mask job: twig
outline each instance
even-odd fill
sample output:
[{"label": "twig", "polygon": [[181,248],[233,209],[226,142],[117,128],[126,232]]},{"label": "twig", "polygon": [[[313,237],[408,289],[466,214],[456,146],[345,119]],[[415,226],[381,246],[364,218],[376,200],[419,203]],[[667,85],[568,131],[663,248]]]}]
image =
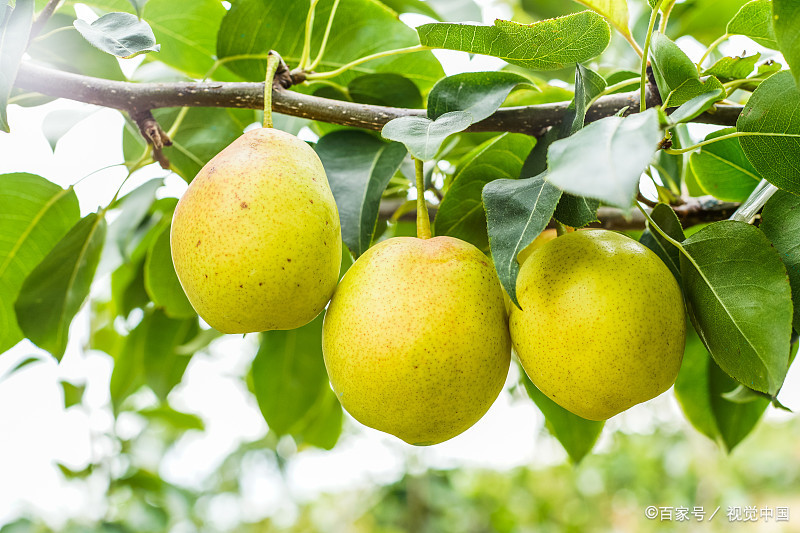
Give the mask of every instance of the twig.
[{"label": "twig", "polygon": [[153,159],[158,162],[163,169],[169,169],[170,165],[168,158],[163,154],[163,146],[171,146],[172,142],[167,134],[153,116],[150,110],[131,112],[131,119],[135,121],[139,128],[140,132],[145,139],[152,147]]},{"label": "twig", "polygon": [[36,37],[37,37],[53,14],[62,0],[49,0],[32,25],[29,37],[29,43]]}]

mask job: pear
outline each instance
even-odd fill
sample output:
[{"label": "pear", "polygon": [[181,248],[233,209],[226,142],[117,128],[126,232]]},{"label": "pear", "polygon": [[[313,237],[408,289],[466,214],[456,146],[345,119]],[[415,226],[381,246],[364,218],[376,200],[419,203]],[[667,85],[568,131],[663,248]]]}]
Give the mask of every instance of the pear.
[{"label": "pear", "polygon": [[503,387],[510,366],[510,341],[501,287],[492,263],[481,251],[466,242],[449,237],[427,239],[396,237],[379,243],[362,255],[345,274],[328,307],[323,325],[323,355],[332,387],[344,408],[357,420],[365,425],[394,435],[410,444],[431,445],[450,439],[469,428],[485,414]]},{"label": "pear", "polygon": [[209,325],[224,333],[240,333],[297,328],[309,322],[323,310],[336,287],[341,259],[341,231],[337,208],[322,165],[314,150],[296,136],[271,128],[262,128],[245,133],[214,157],[202,168],[178,203],[173,216],[171,231],[172,258],[178,278],[192,306]]},{"label": "pear", "polygon": [[510,330],[513,346],[526,373],[542,392],[564,408],[586,419],[604,420],[666,391],[675,381],[684,353],[686,325],[683,298],[678,284],[668,268],[651,250],[626,236],[606,230],[586,230],[566,234],[548,242],[536,249],[522,266],[517,281],[517,294],[521,309],[513,305],[510,314]]}]

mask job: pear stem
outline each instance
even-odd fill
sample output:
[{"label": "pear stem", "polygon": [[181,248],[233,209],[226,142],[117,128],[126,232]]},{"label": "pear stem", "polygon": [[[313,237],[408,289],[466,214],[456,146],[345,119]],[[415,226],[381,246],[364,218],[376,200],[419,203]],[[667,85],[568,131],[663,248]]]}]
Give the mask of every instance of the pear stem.
[{"label": "pear stem", "polygon": [[421,239],[428,239],[432,236],[427,206],[424,196],[425,191],[424,182],[424,178],[423,161],[413,157],[415,165],[417,197],[417,237]]},{"label": "pear stem", "polygon": [[565,225],[561,223],[554,219],[557,236],[562,236],[575,230],[572,229],[572,228]]},{"label": "pear stem", "polygon": [[278,67],[280,63],[280,57],[271,51],[270,52],[267,59],[267,64],[264,87],[264,103],[263,126],[265,128],[273,128],[272,111],[272,97],[273,81]]}]

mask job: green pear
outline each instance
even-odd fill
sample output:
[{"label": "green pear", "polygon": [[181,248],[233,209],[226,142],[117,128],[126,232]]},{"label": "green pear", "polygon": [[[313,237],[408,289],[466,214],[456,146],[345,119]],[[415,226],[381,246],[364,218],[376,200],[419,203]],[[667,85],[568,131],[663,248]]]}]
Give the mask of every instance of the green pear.
[{"label": "green pear", "polygon": [[262,128],[245,133],[214,157],[202,168],[178,203],[173,218],[171,232],[172,258],[178,278],[192,306],[209,325],[224,333],[240,333],[297,328],[309,322],[323,310],[336,287],[341,259],[341,231],[337,208],[322,165],[314,150],[296,136],[271,128]]},{"label": "green pear", "polygon": [[586,419],[604,420],[664,392],[674,383],[682,360],[686,331],[684,304],[680,288],[667,266],[648,248],[621,234],[603,230],[588,230],[569,233],[548,242],[534,251],[521,268],[517,282],[517,294],[521,309],[513,305],[510,314],[510,331],[514,349],[531,381],[545,394],[564,408]]},{"label": "green pear", "polygon": [[502,390],[510,365],[510,342],[501,286],[491,261],[479,250],[466,242],[448,237],[425,239],[397,236],[372,247],[355,262],[344,276],[329,305],[323,325],[323,354],[331,384],[343,407],[358,421],[368,426],[394,435],[411,444],[430,445],[445,441],[465,431],[482,417]]}]

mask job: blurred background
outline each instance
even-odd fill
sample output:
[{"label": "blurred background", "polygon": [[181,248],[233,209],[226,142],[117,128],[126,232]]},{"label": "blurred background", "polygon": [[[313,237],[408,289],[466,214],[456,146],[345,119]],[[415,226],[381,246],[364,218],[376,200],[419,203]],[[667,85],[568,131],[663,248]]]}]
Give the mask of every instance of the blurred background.
[{"label": "blurred background", "polygon": [[[290,436],[279,437],[267,427],[249,383],[250,365],[258,349],[257,335],[219,337],[191,359],[179,385],[168,394],[168,405],[159,403],[151,389],[141,388],[126,401],[134,408],[115,414],[109,392],[113,361],[105,352],[86,349],[93,326],[86,308],[73,323],[68,351],[60,364],[26,340],[0,356],[0,532],[81,531],[501,532],[729,531],[800,531],[800,418],[772,407],[732,453],[695,430],[686,420],[672,390],[607,422],[592,453],[577,464],[565,452],[521,384],[520,372],[513,363],[506,388],[486,416],[466,433],[433,448],[414,448],[390,436],[362,426],[345,414],[341,436],[330,451],[299,444]],[[61,100],[35,108],[9,107],[12,135],[0,134],[0,173],[23,171],[36,173],[64,187],[96,171],[76,187],[84,215],[109,202],[127,172],[120,164],[124,118],[115,111]],[[517,1],[438,1],[442,9],[465,10],[484,21],[507,17],[524,22],[584,9],[578,3],[548,0]],[[124,187],[123,194],[154,178],[165,178],[157,198],[181,197],[187,183],[152,164],[138,172]],[[447,74],[498,69],[505,63],[492,58],[437,51]],[[800,409],[800,366],[794,365],[778,398],[789,409]],[[720,46],[723,54],[762,51],[765,59],[776,54],[744,38],[733,38]],[[65,133],[45,135],[53,112],[81,118]],[[636,68],[636,59],[621,42],[614,44],[607,61]],[[677,42],[696,61],[707,46],[688,36]],[[644,31],[641,4],[630,2],[635,33]],[[549,84],[570,89],[572,70],[555,74]],[[730,10],[729,2],[698,2],[698,9]],[[705,29],[692,26],[692,17],[674,17],[702,39]],[[134,72],[142,58],[120,61],[124,73]],[[402,16],[411,27],[431,20],[421,15]],[[120,328],[130,330],[141,317],[134,312]],[[759,519],[731,524],[738,507],[741,516]],[[313,142],[316,133],[306,127],[299,136]],[[700,140],[709,130],[697,126],[691,136]]]}]

